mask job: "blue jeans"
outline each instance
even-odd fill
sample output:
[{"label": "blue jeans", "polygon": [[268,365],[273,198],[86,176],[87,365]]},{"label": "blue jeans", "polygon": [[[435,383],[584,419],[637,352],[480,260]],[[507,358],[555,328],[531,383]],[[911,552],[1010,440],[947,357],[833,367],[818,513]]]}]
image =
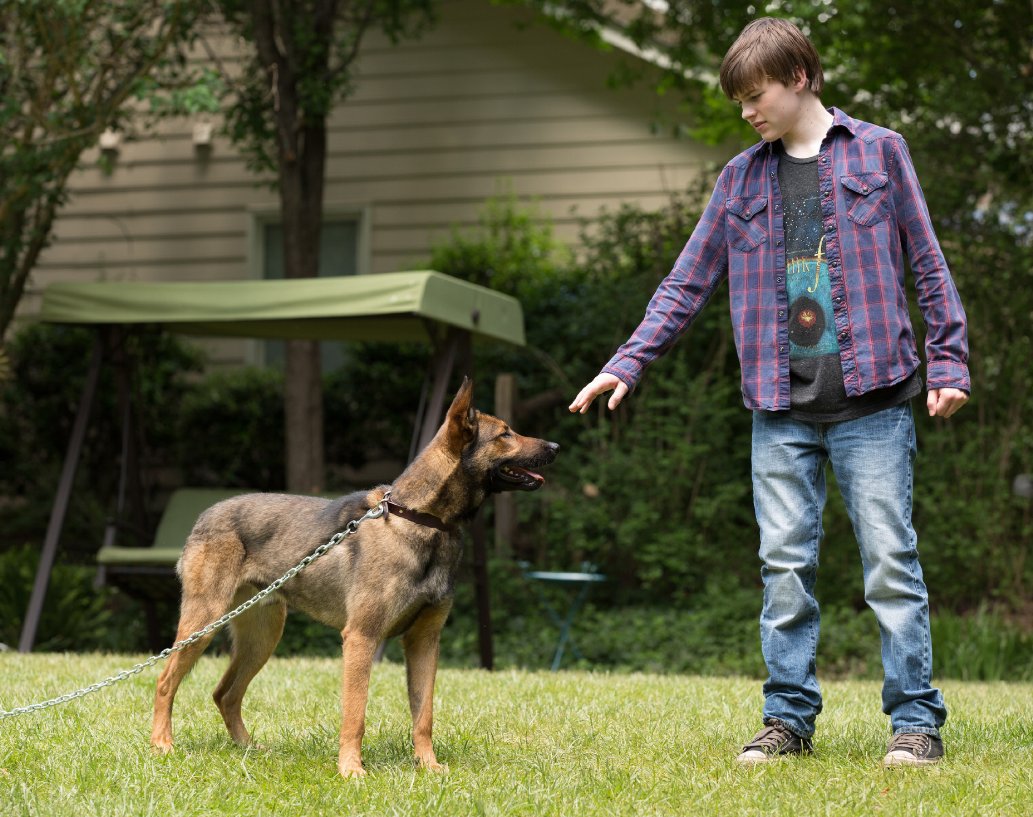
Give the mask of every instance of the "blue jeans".
[{"label": "blue jeans", "polygon": [[917,537],[911,523],[913,471],[916,450],[914,420],[908,402],[858,419],[836,423],[813,423],[792,419],[785,414],[757,411],[753,415],[752,465],[755,509],[760,531],[764,598],[760,624],[762,651],[770,675],[764,686],[764,721],[778,720],[802,737],[810,737],[823,702],[815,670],[820,617],[814,593],[826,493],[825,466],[830,460],[858,541],[863,570],[865,599],[877,617],[881,636],[884,682],[882,695],[883,711],[891,717],[892,732],[921,732],[937,735],[947,715],[941,692],[931,686],[932,653],[927,592],[918,558]]}]

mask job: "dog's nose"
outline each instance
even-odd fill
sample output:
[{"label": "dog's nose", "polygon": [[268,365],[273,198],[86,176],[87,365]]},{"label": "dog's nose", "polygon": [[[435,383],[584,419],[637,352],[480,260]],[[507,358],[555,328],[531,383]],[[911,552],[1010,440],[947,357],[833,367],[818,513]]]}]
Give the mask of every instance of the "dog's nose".
[{"label": "dog's nose", "polygon": [[551,453],[555,455],[558,451],[560,447],[558,443],[546,441],[547,447]]}]

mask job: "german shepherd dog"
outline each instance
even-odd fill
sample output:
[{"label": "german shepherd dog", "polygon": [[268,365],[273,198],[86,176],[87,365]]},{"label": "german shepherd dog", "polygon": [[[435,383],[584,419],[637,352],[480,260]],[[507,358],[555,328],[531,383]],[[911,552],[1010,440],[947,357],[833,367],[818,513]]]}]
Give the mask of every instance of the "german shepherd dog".
[{"label": "german shepherd dog", "polygon": [[[221,501],[201,514],[187,540],[177,568],[183,587],[177,642],[208,625],[273,582],[320,545],[378,504],[386,511],[381,517],[366,519],[353,532],[274,593],[231,622],[232,658],[212,696],[235,743],[248,746],[251,738],[241,718],[241,704],[248,685],[269,658],[282,635],[287,609],[295,608],[343,633],[342,718],[337,769],[343,777],[365,775],[360,754],[371,670],[377,646],[388,637],[402,635],[416,761],[428,770],[445,771],[432,748],[432,703],[441,631],[452,605],[455,578],[461,555],[460,524],[470,520],[491,492],[538,489],[545,479],[533,470],[554,461],[558,444],[517,435],[501,420],[471,407],[472,383],[465,377],[436,436],[392,484],[331,499],[279,494],[248,494]],[[151,743],[161,753],[172,751],[172,707],[177,688],[212,639],[209,635],[170,657],[157,682]]]}]

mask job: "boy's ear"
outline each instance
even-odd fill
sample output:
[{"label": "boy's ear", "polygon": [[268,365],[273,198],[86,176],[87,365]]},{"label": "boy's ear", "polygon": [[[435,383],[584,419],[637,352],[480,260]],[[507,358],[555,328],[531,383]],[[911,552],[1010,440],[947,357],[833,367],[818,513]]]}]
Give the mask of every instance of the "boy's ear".
[{"label": "boy's ear", "polygon": [[801,91],[809,86],[809,82],[806,71],[802,66],[797,66],[794,71],[794,77],[793,90],[798,92]]},{"label": "boy's ear", "polygon": [[464,376],[463,382],[456,394],[448,410],[446,419],[448,444],[451,451],[458,456],[466,446],[476,438],[478,429],[477,411],[472,405],[472,382],[469,378]]}]

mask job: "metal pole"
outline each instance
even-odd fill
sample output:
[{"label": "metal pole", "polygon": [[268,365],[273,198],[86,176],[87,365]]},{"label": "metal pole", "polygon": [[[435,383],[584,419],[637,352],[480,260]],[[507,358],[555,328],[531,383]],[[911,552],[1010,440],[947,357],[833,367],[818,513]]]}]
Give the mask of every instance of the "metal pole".
[{"label": "metal pole", "polygon": [[103,354],[103,340],[99,331],[95,340],[89,369],[78,407],[46,533],[39,563],[19,642],[19,651],[24,653],[32,650],[34,644],[48,585],[69,503],[75,476],[81,455],[88,423],[97,387]]}]

